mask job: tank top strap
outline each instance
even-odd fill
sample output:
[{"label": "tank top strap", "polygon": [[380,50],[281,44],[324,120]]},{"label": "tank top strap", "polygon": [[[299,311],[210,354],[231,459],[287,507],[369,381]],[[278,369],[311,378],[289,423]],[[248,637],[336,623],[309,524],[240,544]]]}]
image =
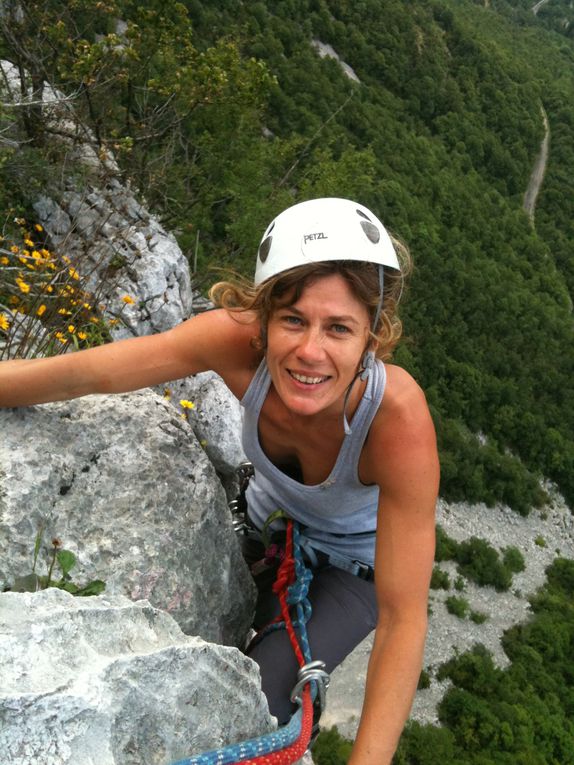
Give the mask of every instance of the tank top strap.
[{"label": "tank top strap", "polygon": [[267,366],[265,357],[264,357],[250,382],[246,391],[240,402],[245,409],[253,411],[258,416],[266,397],[271,383],[271,378]]},{"label": "tank top strap", "polygon": [[345,458],[344,463],[348,469],[352,478],[358,481],[358,462],[370,428],[380,406],[384,393],[386,382],[386,371],[383,361],[377,360],[372,369],[365,391],[351,421],[351,432],[345,439],[344,445],[345,449]]}]

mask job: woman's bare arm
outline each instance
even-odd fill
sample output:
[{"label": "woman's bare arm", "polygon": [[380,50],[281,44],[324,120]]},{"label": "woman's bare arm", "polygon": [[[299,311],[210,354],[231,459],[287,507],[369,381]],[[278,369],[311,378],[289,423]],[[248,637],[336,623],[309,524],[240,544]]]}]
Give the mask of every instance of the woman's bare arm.
[{"label": "woman's bare arm", "polygon": [[365,699],[359,728],[349,765],[389,765],[411,707],[421,669],[427,625],[427,601],[434,556],[435,508],[438,490],[439,470],[434,427],[422,392],[405,371],[391,367],[383,412],[378,416],[369,435],[363,480],[379,483],[380,491],[375,576],[379,614],[374,643],[368,667]]},{"label": "woman's bare arm", "polygon": [[233,387],[245,371],[253,366],[256,353],[250,345],[251,338],[258,333],[253,322],[239,321],[222,310],[214,310],[197,316],[164,333],[120,341],[78,352],[40,359],[4,361],[0,363],[0,406],[13,407],[69,399],[94,393],[108,393],[127,392],[181,378],[210,369],[219,373]]}]

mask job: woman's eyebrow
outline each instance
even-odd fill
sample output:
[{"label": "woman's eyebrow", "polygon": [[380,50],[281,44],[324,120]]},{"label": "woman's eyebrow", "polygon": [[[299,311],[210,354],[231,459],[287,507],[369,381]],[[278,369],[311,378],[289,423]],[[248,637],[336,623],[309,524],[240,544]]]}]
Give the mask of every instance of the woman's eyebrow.
[{"label": "woman's eyebrow", "polygon": [[[333,315],[327,317],[327,320],[336,323],[352,323],[358,325],[360,322],[351,315]],[[298,315],[299,316],[303,317],[304,313],[295,307],[295,304],[290,306],[283,306],[282,308]]]}]

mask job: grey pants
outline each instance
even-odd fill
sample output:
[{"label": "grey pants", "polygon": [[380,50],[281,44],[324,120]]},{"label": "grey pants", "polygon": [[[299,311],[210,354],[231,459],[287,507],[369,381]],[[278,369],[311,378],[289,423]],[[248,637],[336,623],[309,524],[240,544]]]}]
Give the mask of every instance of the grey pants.
[{"label": "grey pants", "polygon": [[[322,660],[326,665],[326,671],[330,673],[376,626],[377,608],[374,584],[332,566],[327,565],[314,570],[308,597],[312,607],[312,615],[306,626],[313,660]],[[298,665],[286,630],[277,630],[269,633],[247,650],[247,654],[259,665],[262,679],[262,688],[268,700],[271,713],[277,717],[280,725],[287,723],[296,706],[291,703],[290,695],[297,678]],[[280,613],[279,601],[271,590],[275,579],[276,567],[272,567],[254,575],[258,596],[254,624],[258,630]],[[263,545],[256,540],[244,538],[243,556],[250,567],[262,558],[264,553]]]}]

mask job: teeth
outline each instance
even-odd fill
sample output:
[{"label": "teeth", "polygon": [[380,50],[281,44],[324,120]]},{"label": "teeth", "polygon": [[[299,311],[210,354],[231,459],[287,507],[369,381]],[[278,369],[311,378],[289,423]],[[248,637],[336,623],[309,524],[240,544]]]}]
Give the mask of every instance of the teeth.
[{"label": "teeth", "polygon": [[310,377],[299,374],[294,372],[289,373],[298,381],[307,384],[317,384],[322,382],[328,378],[326,377]]}]

